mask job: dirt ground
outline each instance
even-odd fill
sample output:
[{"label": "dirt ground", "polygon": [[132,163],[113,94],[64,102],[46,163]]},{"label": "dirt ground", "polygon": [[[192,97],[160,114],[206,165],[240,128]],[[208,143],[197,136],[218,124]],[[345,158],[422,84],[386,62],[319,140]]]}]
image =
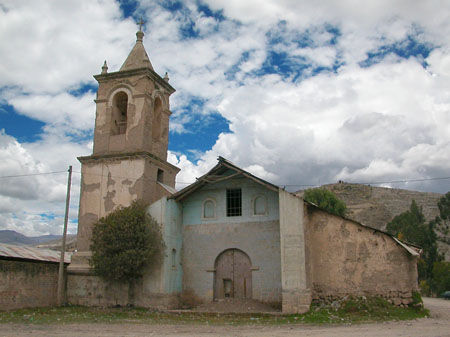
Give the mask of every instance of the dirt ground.
[{"label": "dirt ground", "polygon": [[249,299],[241,300],[227,299],[223,299],[217,301],[203,304],[192,310],[198,312],[203,312],[232,313],[271,313],[273,314],[281,312],[268,305],[254,300]]},{"label": "dirt ground", "polygon": [[101,337],[124,336],[216,336],[277,337],[295,336],[322,337],[326,336],[347,337],[391,337],[395,336],[414,337],[450,337],[450,301],[439,299],[424,298],[425,306],[431,311],[431,318],[420,319],[412,321],[392,322],[343,326],[323,325],[319,326],[309,325],[256,326],[214,326],[192,325],[157,325],[135,324],[78,324],[41,326],[43,325],[26,325],[8,324],[0,325],[0,336],[34,336],[39,337],[58,336],[97,336]]}]

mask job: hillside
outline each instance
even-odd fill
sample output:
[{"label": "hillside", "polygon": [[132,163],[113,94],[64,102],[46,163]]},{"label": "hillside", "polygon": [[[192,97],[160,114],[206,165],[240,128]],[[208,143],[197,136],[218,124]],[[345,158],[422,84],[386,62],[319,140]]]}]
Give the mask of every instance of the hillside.
[{"label": "hillside", "polygon": [[48,235],[33,237],[28,237],[15,231],[11,230],[0,230],[0,243],[3,243],[17,245],[33,245],[57,239],[62,236],[56,235]]},{"label": "hillside", "polygon": [[[11,230],[0,230],[0,243],[15,245],[31,245],[36,246],[39,248],[46,248],[56,250],[60,250],[61,244],[61,235],[48,235],[33,237],[28,237],[15,231]],[[68,235],[66,242],[66,250],[71,251],[75,249],[76,239],[76,235]]]},{"label": "hillside", "polygon": [[[422,192],[399,189],[394,189],[357,184],[353,184],[345,183],[329,184],[321,187],[330,190],[346,203],[348,210],[347,216],[356,221],[378,229],[385,230],[387,223],[391,221],[395,216],[409,209],[412,201],[414,199],[421,208],[427,221],[433,220],[439,213],[437,203],[443,195],[438,193]],[[450,260],[450,237],[445,227],[437,230],[439,248],[440,252],[445,254],[446,260]],[[302,194],[301,190],[296,194]]]}]

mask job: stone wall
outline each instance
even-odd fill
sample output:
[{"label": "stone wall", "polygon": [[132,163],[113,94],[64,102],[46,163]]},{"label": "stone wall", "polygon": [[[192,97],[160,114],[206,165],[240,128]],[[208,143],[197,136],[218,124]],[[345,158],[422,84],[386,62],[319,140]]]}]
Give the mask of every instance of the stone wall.
[{"label": "stone wall", "polygon": [[68,275],[67,286],[67,302],[74,305],[97,306],[117,306],[115,305],[125,306],[129,304],[133,304],[137,306],[158,309],[170,309],[178,307],[178,298],[177,294],[166,294],[162,288],[160,267],[156,267],[148,270],[146,275],[135,283],[134,290],[134,296],[129,297],[129,289],[128,284],[119,283],[110,281],[105,281],[101,278],[92,274],[73,273]]},{"label": "stone wall", "polygon": [[308,210],[309,221],[306,229],[308,255],[311,262],[310,268],[313,298],[324,300],[342,297],[347,295],[362,296],[382,296],[390,299],[397,304],[406,304],[411,302],[412,291],[417,291],[417,257],[411,255],[390,236],[378,231],[362,226],[355,222],[332,215],[311,206]]},{"label": "stone wall", "polygon": [[12,260],[0,260],[0,310],[6,310],[23,308],[28,307],[40,307],[56,305],[57,299],[58,263],[33,262]]}]

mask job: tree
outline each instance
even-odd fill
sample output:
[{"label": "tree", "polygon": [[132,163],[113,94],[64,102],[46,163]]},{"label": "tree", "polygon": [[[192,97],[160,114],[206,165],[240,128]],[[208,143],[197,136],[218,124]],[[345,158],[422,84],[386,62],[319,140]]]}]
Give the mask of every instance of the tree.
[{"label": "tree", "polygon": [[341,200],[332,192],[326,189],[322,188],[316,188],[312,189],[307,189],[304,193],[303,199],[307,201],[312,203],[316,205],[320,208],[330,213],[340,216],[345,216],[346,211],[346,207],[345,203]]},{"label": "tree", "polygon": [[432,285],[435,291],[438,295],[448,290],[450,290],[450,262],[447,262],[443,261],[441,262],[435,262],[433,268],[433,280]]},{"label": "tree", "polygon": [[93,227],[91,248],[92,254],[90,262],[93,267],[96,274],[106,280],[112,280],[124,283],[128,283],[129,288],[128,297],[129,303],[133,304],[134,298],[134,285],[135,281],[142,277],[146,267],[159,262],[164,245],[159,225],[146,211],[146,205],[139,201],[135,201],[128,207],[121,207],[99,220]]},{"label": "tree", "polygon": [[439,227],[438,228],[440,232],[442,232],[443,235],[447,236],[449,232],[450,222],[450,192],[447,192],[438,202],[438,206],[440,213],[440,215],[436,218],[436,222],[437,222]]},{"label": "tree", "polygon": [[438,205],[438,206],[440,213],[440,218],[443,220],[450,220],[450,192],[448,192],[439,200]]},{"label": "tree", "polygon": [[437,249],[437,237],[434,229],[436,225],[436,220],[430,221],[427,225],[425,222],[425,218],[420,207],[417,204],[413,199],[409,210],[397,215],[391,222],[387,224],[387,231],[394,236],[407,242],[420,246],[423,250],[421,257],[418,263],[419,280],[426,280],[430,281],[432,278],[433,266],[434,262],[439,261],[440,259]]}]

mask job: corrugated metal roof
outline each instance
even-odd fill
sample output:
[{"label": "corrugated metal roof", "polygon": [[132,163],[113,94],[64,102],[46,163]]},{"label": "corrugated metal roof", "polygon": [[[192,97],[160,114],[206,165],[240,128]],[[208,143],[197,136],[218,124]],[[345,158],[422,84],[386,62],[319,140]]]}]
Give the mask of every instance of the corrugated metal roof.
[{"label": "corrugated metal roof", "polygon": [[[18,246],[14,245],[0,244],[0,257],[17,258],[29,260],[39,261],[54,262],[59,262],[61,253],[58,251],[47,249],[41,249],[33,247],[27,246]],[[72,252],[65,252],[64,263],[70,263]]]}]

